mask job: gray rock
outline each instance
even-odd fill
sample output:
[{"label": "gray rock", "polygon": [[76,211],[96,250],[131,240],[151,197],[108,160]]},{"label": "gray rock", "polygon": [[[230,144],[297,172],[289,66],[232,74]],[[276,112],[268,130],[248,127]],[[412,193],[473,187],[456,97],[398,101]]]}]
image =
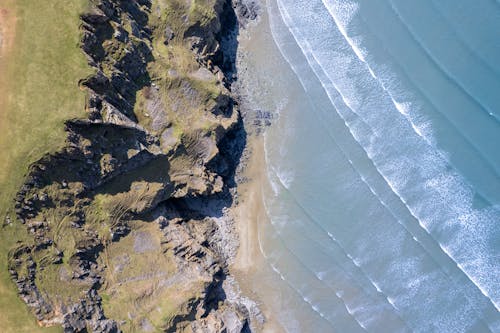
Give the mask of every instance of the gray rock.
[{"label": "gray rock", "polygon": [[169,44],[171,40],[175,37],[174,31],[169,27],[168,26],[165,28],[164,35],[164,44],[167,45]]}]

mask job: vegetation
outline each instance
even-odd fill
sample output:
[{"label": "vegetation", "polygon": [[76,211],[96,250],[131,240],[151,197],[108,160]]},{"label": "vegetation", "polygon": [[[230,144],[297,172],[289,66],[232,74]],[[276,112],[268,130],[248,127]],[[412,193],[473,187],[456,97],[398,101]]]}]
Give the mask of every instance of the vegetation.
[{"label": "vegetation", "polygon": [[[148,71],[156,88],[147,87],[137,92],[135,109],[135,113],[139,123],[150,130],[151,120],[146,100],[151,100],[152,90],[159,96],[152,96],[159,100],[165,107],[166,117],[169,121],[166,126],[156,130],[160,132],[171,126],[174,130],[174,137],[179,139],[183,136],[200,130],[207,133],[211,131],[219,124],[215,116],[210,111],[217,106],[219,97],[225,93],[225,89],[219,79],[200,65],[199,61],[190,48],[189,42],[184,37],[189,28],[198,25],[203,26],[208,25],[216,19],[215,4],[217,0],[194,0],[188,3],[180,0],[155,0],[148,20],[153,32],[152,39],[152,51],[154,59],[148,66]],[[165,31],[172,31],[172,39],[166,42],[165,37]],[[188,13],[187,23],[185,13]]]},{"label": "vegetation", "polygon": [[[184,291],[185,286],[179,290],[178,281],[172,280],[172,285],[165,285],[166,276],[174,276],[177,268],[173,258],[170,252],[166,252],[165,245],[161,243],[159,235],[161,232],[157,224],[147,224],[140,222],[131,222],[134,231],[119,242],[110,243],[100,260],[106,261],[106,282],[99,292],[103,299],[103,306],[106,315],[124,322],[121,328],[125,331],[135,331],[146,318],[153,327],[158,327],[165,323],[162,318],[172,316],[178,309],[179,303],[189,298],[187,293],[193,292],[191,287]],[[129,309],[136,313],[136,317],[130,317],[123,309]]]},{"label": "vegetation", "polygon": [[214,10],[213,3],[210,7],[210,5],[214,0],[195,0],[191,2],[189,10],[189,19],[193,22],[199,22],[201,26],[207,25],[217,16]]},{"label": "vegetation", "polygon": [[[0,137],[0,214],[3,225],[5,213],[11,209],[13,197],[21,185],[28,165],[41,157],[44,153],[55,150],[63,144],[65,137],[63,126],[64,120],[83,115],[85,95],[78,87],[78,81],[90,74],[90,68],[79,46],[79,14],[86,9],[87,0],[53,0],[49,2],[30,0],[6,0],[1,3],[17,16],[16,39],[14,48],[9,56],[7,69],[1,73],[8,85],[6,89],[6,107],[1,111]],[[8,273],[6,259],[8,249],[12,246],[13,233],[19,239],[25,232],[24,226],[10,226],[3,229],[0,235],[0,332],[60,332],[60,328],[40,328],[19,297]]]},{"label": "vegetation", "polygon": [[[22,183],[29,166],[45,154],[58,150],[64,143],[66,136],[63,124],[67,119],[84,117],[85,93],[78,87],[78,81],[90,75],[91,71],[80,47],[79,14],[87,9],[88,0],[53,0],[49,2],[30,0],[4,0],[16,13],[18,19],[16,46],[4,75],[8,82],[8,98],[5,110],[1,110],[0,137],[0,226],[7,214],[14,221],[12,202]],[[166,160],[158,159],[136,173],[132,172],[106,185],[85,204],[86,228],[92,229],[105,247],[99,259],[105,268],[105,282],[101,291],[105,312],[112,317],[126,321],[125,330],[138,328],[145,317],[155,328],[165,327],[187,302],[195,297],[203,282],[197,281],[160,286],[161,277],[173,275],[177,269],[172,255],[157,238],[161,232],[157,226],[127,221],[133,231],[119,242],[112,242],[111,229],[119,225],[128,213],[140,213],[152,204],[161,191],[169,192],[170,179],[163,179],[169,165]],[[199,73],[202,67],[184,38],[187,28],[194,25],[205,26],[211,24],[216,16],[214,9],[215,0],[193,0],[189,4],[182,0],[154,0],[150,17],[154,61],[149,64],[148,71],[155,84],[138,91],[134,110],[141,125],[151,130],[148,102],[158,99],[165,108],[164,118],[169,120],[157,132],[169,131],[174,141],[179,143],[200,132],[209,133],[222,121],[209,111],[218,104],[218,97],[227,92],[215,75]],[[38,252],[35,261],[44,267],[44,274],[37,275],[36,286],[44,293],[56,297],[76,299],[85,286],[76,286],[64,280],[65,272],[70,270],[68,261],[80,241],[86,241],[71,226],[73,209],[56,207],[39,212],[40,216],[49,224],[55,245],[47,250]],[[25,227],[16,222],[2,227],[0,235],[0,332],[61,332],[60,328],[40,328],[24,304],[19,298],[7,270],[7,253],[16,240],[32,244]],[[113,63],[119,61],[127,54],[124,45],[113,39],[105,42],[104,49],[112,59],[102,67],[105,72],[113,70]],[[142,252],[134,248],[137,233],[150,234],[157,246]],[[60,202],[67,191],[49,185],[43,189]],[[184,172],[191,166],[192,160],[181,156],[173,163]],[[140,309],[140,318],[128,318],[122,309]],[[172,30],[174,39],[166,43],[164,33],[167,28]],[[64,253],[61,264],[52,265],[59,253]],[[103,156],[101,163],[109,164],[110,156]]]}]

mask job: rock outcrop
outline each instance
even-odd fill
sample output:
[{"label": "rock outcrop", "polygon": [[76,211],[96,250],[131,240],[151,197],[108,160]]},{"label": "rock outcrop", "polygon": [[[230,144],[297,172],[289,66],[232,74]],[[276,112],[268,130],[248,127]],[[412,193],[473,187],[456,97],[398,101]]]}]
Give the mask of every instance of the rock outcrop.
[{"label": "rock outcrop", "polygon": [[9,270],[21,297],[32,310],[41,325],[62,325],[65,332],[174,331],[199,332],[244,332],[250,330],[256,310],[236,297],[228,298],[225,291],[228,278],[228,261],[238,246],[230,220],[225,217],[225,208],[231,205],[235,170],[245,143],[245,134],[236,103],[230,91],[230,84],[235,78],[234,62],[237,28],[256,16],[254,1],[207,0],[203,1],[157,0],[94,0],[89,11],[81,16],[82,48],[96,73],[79,83],[88,93],[86,106],[87,118],[66,121],[67,141],[65,147],[54,153],[48,154],[31,166],[25,181],[16,198],[16,213],[19,223],[25,224],[29,237],[20,239],[9,255]]}]

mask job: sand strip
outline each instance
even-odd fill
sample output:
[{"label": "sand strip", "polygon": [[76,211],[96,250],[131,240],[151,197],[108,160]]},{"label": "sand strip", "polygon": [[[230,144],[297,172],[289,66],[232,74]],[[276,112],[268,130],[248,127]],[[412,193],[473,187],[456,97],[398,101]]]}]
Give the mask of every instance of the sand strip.
[{"label": "sand strip", "polygon": [[235,261],[234,268],[242,272],[249,272],[255,267],[261,255],[258,243],[258,225],[259,221],[263,221],[266,217],[263,205],[263,201],[261,189],[262,182],[266,180],[262,179],[265,170],[265,166],[262,137],[251,137],[249,141],[249,147],[252,152],[245,171],[245,177],[251,180],[247,183],[239,185],[239,193],[240,203],[235,209],[235,217],[238,222],[237,226],[240,240],[240,245],[237,257]]},{"label": "sand strip", "polygon": [[245,178],[249,179],[249,182],[238,185],[239,204],[233,210],[240,243],[237,255],[231,270],[238,282],[243,294],[256,301],[265,318],[265,323],[260,329],[264,332],[270,332],[277,333],[285,331],[279,323],[275,309],[269,307],[270,300],[265,296],[269,294],[266,290],[275,284],[268,279],[273,279],[274,273],[270,272],[259,245],[259,229],[266,223],[270,223],[267,218],[264,205],[262,188],[267,182],[265,174],[266,166],[265,162],[263,136],[249,136],[248,141],[248,147],[250,155],[243,173]]},{"label": "sand strip", "polygon": [[270,191],[270,185],[268,180],[264,146],[264,128],[254,125],[255,110],[264,110],[273,111],[272,106],[258,105],[266,99],[272,101],[271,105],[275,103],[274,96],[270,95],[266,97],[264,90],[267,84],[262,84],[263,80],[267,80],[269,76],[266,67],[261,65],[266,62],[269,56],[276,58],[279,54],[271,35],[266,9],[262,7],[261,16],[257,24],[242,33],[239,46],[242,57],[238,60],[238,80],[243,84],[239,87],[244,117],[245,126],[248,133],[247,142],[247,159],[243,161],[244,169],[240,178],[249,180],[238,185],[238,203],[232,211],[234,217],[239,238],[239,249],[235,260],[231,268],[231,272],[235,277],[244,295],[256,301],[265,318],[265,322],[259,331],[266,332],[286,332],[281,323],[281,312],[286,306],[283,301],[282,293],[289,292],[282,289],[278,275],[272,270],[261,251],[260,239],[269,222],[264,204],[264,194]]}]

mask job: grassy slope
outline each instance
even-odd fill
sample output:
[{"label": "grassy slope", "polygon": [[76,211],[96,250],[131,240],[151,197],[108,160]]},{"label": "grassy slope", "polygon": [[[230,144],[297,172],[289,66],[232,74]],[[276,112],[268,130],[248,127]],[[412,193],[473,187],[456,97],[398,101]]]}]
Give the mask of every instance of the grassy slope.
[{"label": "grassy slope", "polygon": [[[7,99],[0,126],[0,219],[2,224],[5,212],[11,208],[12,198],[21,184],[28,166],[46,152],[56,150],[64,142],[65,136],[62,125],[65,119],[84,115],[84,93],[78,89],[78,80],[90,73],[83,54],[79,48],[79,13],[85,10],[87,0],[53,0],[49,1],[29,0],[0,0],[0,5],[14,11],[17,17],[16,44],[9,57],[6,73],[2,73],[8,82],[7,95],[1,97]],[[43,329],[39,328],[22,301],[18,298],[6,268],[6,254],[11,245],[9,234],[24,232],[24,230],[10,227],[0,232],[0,332],[59,332],[61,328]]]}]

